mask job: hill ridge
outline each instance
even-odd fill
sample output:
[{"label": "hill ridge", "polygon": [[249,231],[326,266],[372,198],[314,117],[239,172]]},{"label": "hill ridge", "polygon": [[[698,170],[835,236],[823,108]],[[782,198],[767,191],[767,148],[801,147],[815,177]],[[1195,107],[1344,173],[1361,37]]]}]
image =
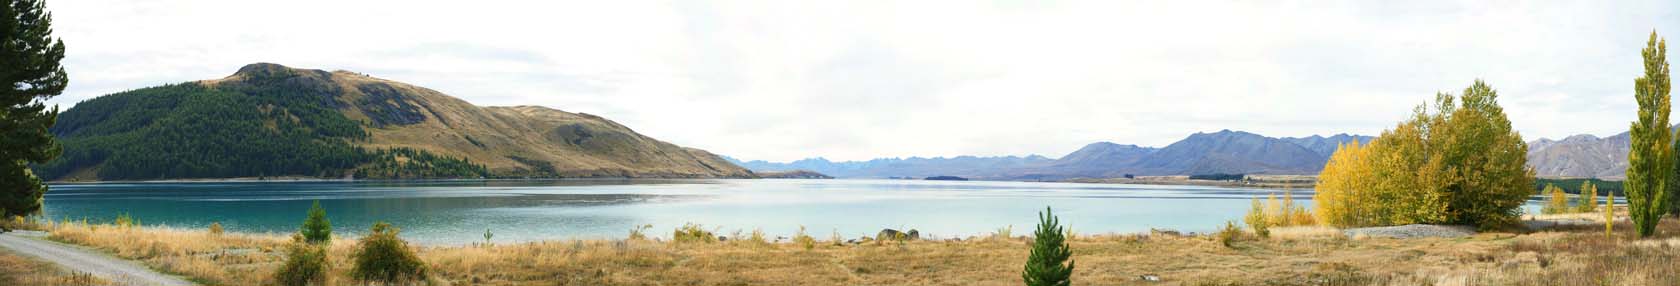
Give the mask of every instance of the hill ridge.
[{"label": "hill ridge", "polygon": [[[172,118],[197,115],[205,120],[232,121],[238,124],[212,129],[238,133],[225,140],[185,138],[184,147],[154,146],[175,155],[207,151],[202,148],[250,143],[264,130],[293,132],[295,144],[333,145],[332,149],[405,150],[432,158],[453,158],[482,168],[488,177],[753,177],[751,172],[704,150],[678,146],[639,134],[623,125],[600,116],[570,112],[543,106],[479,106],[428,88],[353,72],[294,68],[272,63],[253,63],[223,78],[147,88],[108,95],[86,101],[97,103],[84,108],[82,103],[61,115],[74,125],[54,130],[68,142],[117,141],[146,142],[165,132],[83,134],[76,129],[107,121],[100,112],[135,115],[110,124],[129,124],[145,128],[193,128]],[[124,159],[131,150],[110,144],[67,143],[91,150],[72,160],[45,168],[60,176],[82,172],[84,179],[108,179],[104,176],[85,176],[88,168],[99,169],[114,152]],[[372,163],[362,161],[354,166],[315,166],[296,169],[327,172],[303,174],[239,171],[214,174],[208,177],[296,175],[334,177],[360,172]],[[324,162],[356,161],[352,155],[334,155],[307,159]],[[119,101],[164,102],[171,104],[132,106],[98,103]],[[285,146],[266,146],[241,155],[284,150]],[[218,161],[181,155],[186,164]],[[341,130],[344,134],[311,134],[321,130]],[[233,167],[231,162],[219,162],[218,167]],[[139,174],[138,178],[170,177]],[[402,163],[379,163],[401,167]]]}]

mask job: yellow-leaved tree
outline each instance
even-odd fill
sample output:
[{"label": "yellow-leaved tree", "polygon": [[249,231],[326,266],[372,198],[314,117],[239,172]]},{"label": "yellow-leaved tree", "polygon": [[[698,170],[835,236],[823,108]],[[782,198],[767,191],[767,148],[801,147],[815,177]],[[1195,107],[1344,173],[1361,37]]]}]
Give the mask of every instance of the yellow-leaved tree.
[{"label": "yellow-leaved tree", "polygon": [[1436,95],[1433,114],[1426,105],[1415,108],[1412,117],[1363,146],[1356,142],[1343,145],[1334,153],[1319,177],[1320,182],[1316,187],[1317,218],[1320,223],[1340,227],[1411,224],[1415,223],[1476,225],[1485,228],[1507,225],[1515,222],[1521,205],[1532,191],[1533,172],[1525,166],[1527,146],[1512,128],[1497,100],[1497,91],[1478,79],[1459,96],[1443,93]]},{"label": "yellow-leaved tree", "polygon": [[1559,214],[1569,212],[1567,197],[1564,190],[1551,184],[1547,184],[1542,191],[1549,196],[1542,210],[1542,214]]},{"label": "yellow-leaved tree", "polygon": [[1671,180],[1675,167],[1673,136],[1669,128],[1671,101],[1669,93],[1669,66],[1666,60],[1666,40],[1661,40],[1654,31],[1642,53],[1644,61],[1644,75],[1636,79],[1637,120],[1631,123],[1629,135],[1630,145],[1624,190],[1628,205],[1629,216],[1639,237],[1643,238],[1654,235],[1658,222],[1668,210],[1670,188],[1680,187],[1668,184],[1680,184]]},{"label": "yellow-leaved tree", "polygon": [[1598,194],[1596,185],[1592,183],[1592,180],[1586,180],[1583,183],[1578,193],[1579,198],[1576,212],[1592,212],[1596,211],[1597,207]]}]

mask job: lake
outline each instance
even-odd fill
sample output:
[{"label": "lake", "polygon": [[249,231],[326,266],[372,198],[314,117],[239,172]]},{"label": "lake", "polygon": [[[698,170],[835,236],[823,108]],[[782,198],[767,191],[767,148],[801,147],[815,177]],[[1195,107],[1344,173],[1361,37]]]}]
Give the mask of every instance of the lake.
[{"label": "lake", "polygon": [[[43,214],[50,219],[107,221],[126,213],[146,224],[201,228],[218,221],[229,231],[285,233],[295,231],[312,202],[319,201],[327,211],[337,234],[358,236],[376,221],[388,221],[402,229],[402,237],[427,245],[454,245],[482,241],[486,228],[494,234],[493,243],[556,239],[609,239],[625,237],[634,226],[651,225],[647,235],[669,238],[673,229],[686,223],[698,223],[723,235],[760,228],[769,236],[791,236],[803,225],[814,238],[826,239],[834,232],[850,239],[875,233],[884,228],[916,229],[925,235],[944,238],[987,234],[1009,226],[1015,235],[1029,235],[1043,207],[1052,206],[1062,222],[1080,233],[1130,233],[1157,228],[1196,232],[1209,231],[1229,220],[1239,220],[1249,208],[1250,199],[1282,191],[1214,187],[1022,182],[873,180],[614,180],[347,182],[248,182],[54,184],[46,196]],[[1311,190],[1295,190],[1296,201],[1311,206]]]}]

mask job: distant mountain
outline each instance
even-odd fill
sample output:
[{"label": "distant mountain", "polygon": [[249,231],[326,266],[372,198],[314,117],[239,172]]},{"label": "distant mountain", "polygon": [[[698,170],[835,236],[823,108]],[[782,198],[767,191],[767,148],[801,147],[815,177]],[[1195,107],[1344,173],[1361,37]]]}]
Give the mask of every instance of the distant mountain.
[{"label": "distant mountain", "polygon": [[1089,144],[1042,167],[1017,171],[1015,176],[1025,179],[1049,179],[1067,177],[1103,177],[1120,176],[1111,173],[1123,172],[1140,160],[1158,150],[1157,148],[1118,144],[1109,142],[1100,142]]},{"label": "distant mountain", "polygon": [[1624,178],[1628,163],[1626,157],[1630,148],[1630,138],[1628,132],[1603,138],[1590,135],[1574,135],[1561,140],[1540,139],[1529,142],[1528,165],[1536,170],[1536,175],[1542,177],[1579,177],[1617,179]]},{"label": "distant mountain", "polygon": [[960,175],[972,177],[994,177],[1001,176],[1012,170],[1040,166],[1054,161],[1046,157],[1034,155],[1022,157],[1018,156],[984,157],[969,156],[924,158],[920,157],[902,158],[888,158],[858,161],[833,162],[823,158],[804,159],[787,163],[776,163],[759,160],[743,161],[725,157],[736,164],[754,171],[783,171],[808,170],[836,177],[847,178],[925,177],[947,175]]},{"label": "distant mountain", "polygon": [[560,177],[752,177],[752,173],[703,150],[682,147],[650,138],[603,117],[533,106],[481,107],[430,89],[351,72],[290,68],[273,63],[249,64],[226,78],[139,89],[89,99],[62,113],[52,131],[63,142],[64,156],[34,168],[45,178],[57,180],[132,180],[279,176],[395,178]]},{"label": "distant mountain", "polygon": [[[1599,137],[1585,134],[1569,136],[1561,140],[1554,140],[1543,138],[1529,142],[1528,165],[1534,168],[1538,177],[1597,178],[1616,180],[1625,179],[1625,172],[1628,165],[1627,158],[1630,147],[1630,136],[1628,131],[1607,137]],[[1680,131],[1680,123],[1670,127],[1672,132]]]},{"label": "distant mountain", "polygon": [[1197,133],[1152,153],[1124,169],[1142,175],[1247,174],[1311,174],[1320,171],[1329,156],[1288,140],[1267,137],[1247,132],[1224,130],[1216,133]]},{"label": "distant mountain", "polygon": [[1373,137],[1342,134],[1327,137],[1273,138],[1247,132],[1225,130],[1214,133],[1197,133],[1163,148],[1157,148],[1102,142],[1089,144],[1056,160],[1039,156],[1017,157],[979,157],[884,159],[856,162],[833,162],[820,158],[807,159],[786,163],[773,163],[762,161],[736,162],[742,166],[756,171],[811,170],[843,178],[850,177],[884,178],[891,177],[921,177],[945,175],[987,179],[1038,180],[1055,180],[1073,178],[1107,178],[1128,175],[1190,175],[1228,173],[1235,174],[1317,174],[1339,144],[1354,140],[1369,141]]},{"label": "distant mountain", "polygon": [[1367,136],[1343,134],[1337,134],[1329,137],[1324,137],[1316,135],[1305,137],[1291,137],[1279,138],[1282,140],[1287,141],[1306,148],[1327,158],[1333,154],[1341,144],[1357,140],[1363,144],[1369,143],[1376,138],[1372,136]]}]

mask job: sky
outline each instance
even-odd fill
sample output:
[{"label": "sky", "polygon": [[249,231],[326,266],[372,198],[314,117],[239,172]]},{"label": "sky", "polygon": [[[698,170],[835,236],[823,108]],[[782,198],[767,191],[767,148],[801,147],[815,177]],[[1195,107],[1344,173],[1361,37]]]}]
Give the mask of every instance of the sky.
[{"label": "sky", "polygon": [[66,109],[83,100],[124,90],[228,76],[246,63],[269,62],[302,68],[354,71],[426,87],[484,106],[535,105],[604,116],[660,140],[747,160],[788,161],[812,157],[845,160],[897,157],[1043,155],[1055,158],[1097,141],[1161,147],[1197,132],[1240,130],[1276,137],[1345,133],[1373,135],[1393,126],[1438,92],[1457,93],[1480,78],[1494,87],[1514,127],[1528,140],[1586,134],[1605,136],[1625,132],[1634,117],[1633,80],[1643,73],[1639,53],[1653,29],[1669,39],[1680,34],[1680,1],[574,1],[405,1],[51,0],[55,32],[68,46],[63,64],[71,76],[70,88],[49,102]]}]

